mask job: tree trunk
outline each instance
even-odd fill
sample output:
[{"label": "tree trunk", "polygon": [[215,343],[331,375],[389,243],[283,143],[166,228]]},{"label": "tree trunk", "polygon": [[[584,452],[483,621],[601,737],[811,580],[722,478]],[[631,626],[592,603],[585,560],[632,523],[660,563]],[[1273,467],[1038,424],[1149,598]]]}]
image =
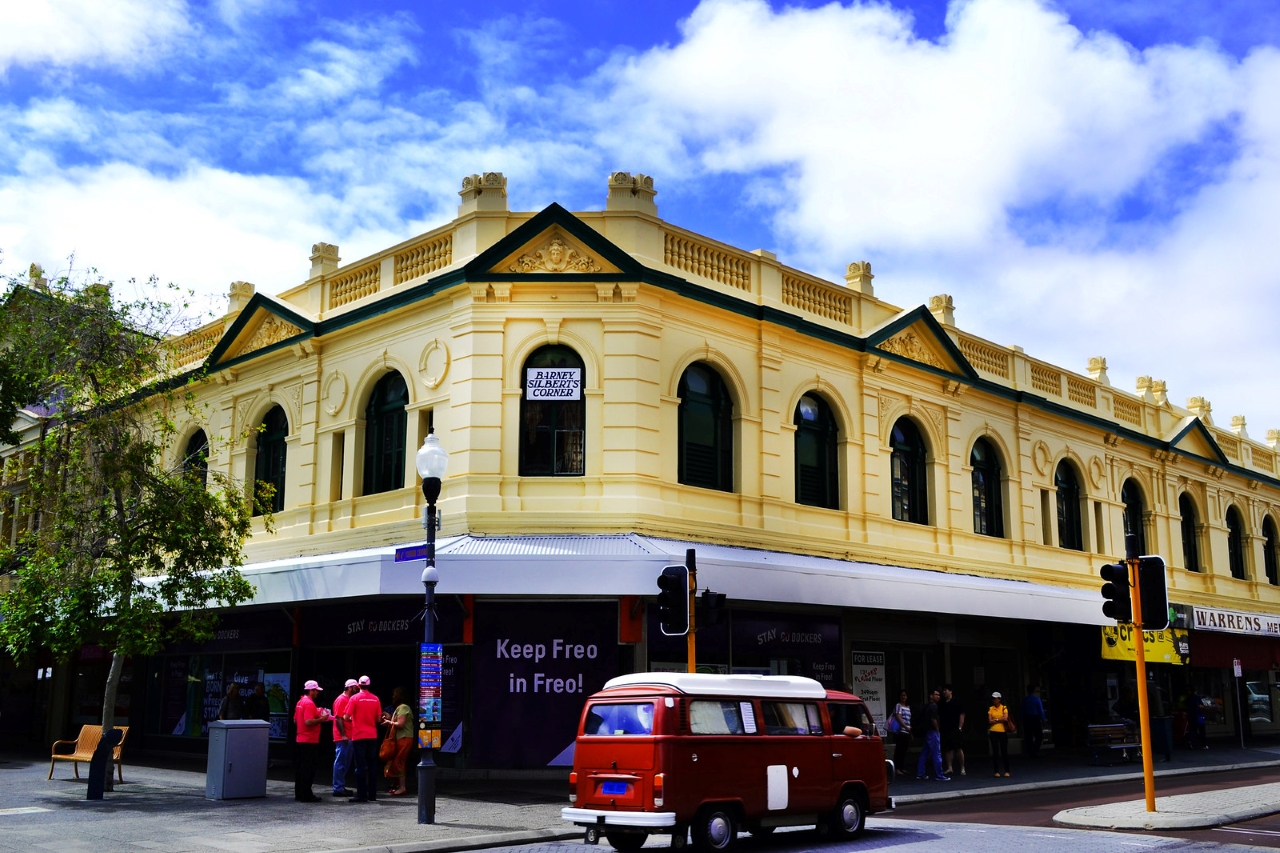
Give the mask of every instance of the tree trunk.
[{"label": "tree trunk", "polygon": [[[116,702],[120,680],[122,675],[124,656],[116,650],[113,655],[111,664],[104,691],[103,702],[102,735],[105,740],[109,733],[114,730],[114,725]],[[114,757],[114,749],[108,754],[107,761],[105,784],[104,791],[113,791]]]}]

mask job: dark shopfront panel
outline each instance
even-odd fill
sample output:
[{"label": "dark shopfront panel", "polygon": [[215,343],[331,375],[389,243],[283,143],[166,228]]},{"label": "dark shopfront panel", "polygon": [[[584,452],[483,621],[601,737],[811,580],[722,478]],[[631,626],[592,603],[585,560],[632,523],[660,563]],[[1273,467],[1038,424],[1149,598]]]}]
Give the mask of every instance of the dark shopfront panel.
[{"label": "dark shopfront panel", "polygon": [[292,662],[293,627],[289,614],[278,608],[230,611],[222,616],[211,640],[201,645],[183,641],[146,660],[145,719],[133,721],[136,727],[140,722],[145,750],[203,753],[210,722],[216,719],[217,710],[229,684],[240,683],[242,698],[260,681],[265,685],[269,705],[272,738],[282,743],[288,735],[288,725],[293,705]]},{"label": "dark shopfront panel", "polygon": [[567,767],[572,764],[573,745],[585,698],[621,672],[619,644],[619,603],[613,600],[588,602],[485,601],[476,602],[472,667],[471,732],[469,755],[471,766],[483,768],[524,768]]},{"label": "dark shopfront panel", "polygon": [[[843,688],[848,676],[842,670],[842,653],[839,617],[830,615],[734,610],[728,612],[719,625],[698,628],[696,635],[696,661],[699,672],[780,675],[799,675],[813,678],[833,689]],[[649,609],[647,632],[649,665],[651,670],[685,671],[687,667],[687,638],[663,636],[658,624],[656,606]]]}]

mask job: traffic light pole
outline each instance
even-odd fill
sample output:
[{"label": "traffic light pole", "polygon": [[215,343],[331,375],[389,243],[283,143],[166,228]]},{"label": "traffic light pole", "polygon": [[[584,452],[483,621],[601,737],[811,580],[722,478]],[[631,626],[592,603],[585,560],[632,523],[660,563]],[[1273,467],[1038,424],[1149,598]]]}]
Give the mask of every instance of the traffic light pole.
[{"label": "traffic light pole", "polygon": [[695,549],[687,549],[686,556],[686,564],[689,570],[689,590],[687,591],[689,619],[689,628],[687,636],[687,673],[696,673],[696,596],[698,586],[697,582]]},{"label": "traffic light pole", "polygon": [[1139,709],[1146,811],[1152,813],[1156,812],[1154,782],[1153,759],[1145,655],[1145,636],[1143,630],[1143,622],[1137,537],[1130,533],[1126,538],[1126,562],[1132,582],[1132,604],[1135,635],[1134,640],[1137,675],[1137,690]]}]

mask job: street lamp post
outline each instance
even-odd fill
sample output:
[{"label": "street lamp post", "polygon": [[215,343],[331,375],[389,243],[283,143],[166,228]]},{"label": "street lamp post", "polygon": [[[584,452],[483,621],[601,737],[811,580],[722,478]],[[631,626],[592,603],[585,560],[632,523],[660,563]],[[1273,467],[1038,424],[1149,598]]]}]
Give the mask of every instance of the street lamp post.
[{"label": "street lamp post", "polygon": [[[431,429],[416,455],[416,468],[422,480],[422,490],[427,503],[424,520],[426,532],[426,565],[421,577],[425,590],[424,643],[434,644],[435,601],[435,588],[439,578],[435,563],[436,502],[441,490],[441,482],[447,469],[448,455]],[[435,785],[436,770],[431,747],[428,743],[420,749],[421,755],[417,770],[418,778],[418,824],[434,824],[436,807]]]}]

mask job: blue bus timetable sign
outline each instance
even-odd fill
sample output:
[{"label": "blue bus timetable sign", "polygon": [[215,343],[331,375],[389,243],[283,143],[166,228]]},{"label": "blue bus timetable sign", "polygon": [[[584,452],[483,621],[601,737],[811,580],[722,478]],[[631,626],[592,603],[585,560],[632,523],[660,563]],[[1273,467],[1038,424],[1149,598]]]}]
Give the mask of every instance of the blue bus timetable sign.
[{"label": "blue bus timetable sign", "polygon": [[419,677],[418,744],[421,749],[440,748],[441,731],[443,648],[442,644],[420,643]]}]

